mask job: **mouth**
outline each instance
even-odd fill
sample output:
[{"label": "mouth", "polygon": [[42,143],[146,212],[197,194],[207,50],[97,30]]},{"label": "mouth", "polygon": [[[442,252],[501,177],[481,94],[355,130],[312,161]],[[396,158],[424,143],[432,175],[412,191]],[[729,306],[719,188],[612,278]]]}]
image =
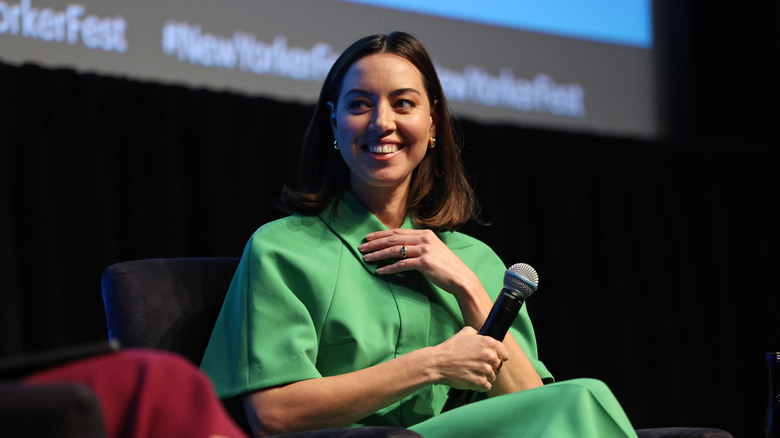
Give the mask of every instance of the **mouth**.
[{"label": "mouth", "polygon": [[402,144],[392,143],[382,143],[380,144],[369,144],[361,146],[363,150],[373,154],[391,154],[396,152],[400,150],[404,147]]}]

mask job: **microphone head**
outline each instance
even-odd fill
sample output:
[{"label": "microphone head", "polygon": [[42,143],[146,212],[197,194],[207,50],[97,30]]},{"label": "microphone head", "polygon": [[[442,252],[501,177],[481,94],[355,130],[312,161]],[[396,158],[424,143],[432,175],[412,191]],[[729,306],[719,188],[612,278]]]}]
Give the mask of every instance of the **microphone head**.
[{"label": "microphone head", "polygon": [[534,268],[527,264],[522,263],[518,263],[511,266],[506,272],[504,278],[504,288],[515,291],[524,299],[526,299],[536,291],[539,283],[539,278],[537,273]]}]

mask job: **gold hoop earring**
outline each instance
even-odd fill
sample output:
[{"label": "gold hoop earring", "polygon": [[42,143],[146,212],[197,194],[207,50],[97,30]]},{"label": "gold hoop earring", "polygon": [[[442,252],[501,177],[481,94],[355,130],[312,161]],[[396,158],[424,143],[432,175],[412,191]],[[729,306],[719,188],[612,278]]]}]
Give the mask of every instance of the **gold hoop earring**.
[{"label": "gold hoop earring", "polygon": [[335,150],[339,150],[338,141],[338,139],[335,139],[333,145],[333,146]]},{"label": "gold hoop earring", "polygon": [[436,144],[436,138],[434,137],[430,137],[429,140],[428,148],[431,149],[435,148]]}]

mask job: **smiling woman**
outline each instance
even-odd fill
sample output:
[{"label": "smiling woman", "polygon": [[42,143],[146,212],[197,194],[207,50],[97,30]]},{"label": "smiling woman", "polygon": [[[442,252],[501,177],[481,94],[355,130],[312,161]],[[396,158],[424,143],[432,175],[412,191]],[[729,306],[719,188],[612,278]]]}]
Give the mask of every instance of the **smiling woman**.
[{"label": "smiling woman", "polygon": [[412,63],[397,55],[381,53],[365,57],[353,64],[343,79],[342,91],[336,105],[329,103],[334,137],[340,146],[341,155],[350,170],[349,191],[371,211],[381,212],[379,218],[388,228],[398,228],[403,222],[412,174],[422,160],[436,134],[435,121],[438,117],[424,87],[421,75]]},{"label": "smiling woman", "polygon": [[[431,229],[453,231],[476,217],[477,203],[459,160],[460,148],[453,133],[447,100],[430,56],[419,41],[402,32],[389,36],[372,36],[361,39],[345,50],[334,64],[325,80],[303,144],[300,178],[296,188],[285,187],[281,206],[291,213],[318,214],[332,202],[337,201],[352,182],[349,167],[340,153],[322,146],[353,140],[339,139],[339,129],[345,125],[338,123],[340,115],[374,117],[372,130],[377,130],[376,123],[386,123],[383,119],[390,102],[394,103],[393,116],[422,115],[432,125],[424,136],[428,144],[438,146],[426,152],[410,177],[406,209],[413,215],[418,226]],[[391,87],[380,82],[378,75],[390,76],[383,70],[366,71],[367,63],[380,63],[392,65],[399,73],[404,72],[404,83]],[[366,90],[364,86],[347,85],[348,74],[350,80],[371,80],[387,94],[380,100],[376,90]],[[351,110],[340,100],[352,96]],[[399,135],[371,134],[375,137],[392,137],[399,139]],[[398,147],[390,144],[377,144],[376,147]]]},{"label": "smiling woman", "polygon": [[[493,436],[527,436],[630,437],[636,435],[617,401],[603,383],[586,379],[557,383],[538,357],[533,327],[525,306],[502,341],[477,334],[501,288],[505,265],[487,245],[454,230],[475,216],[475,201],[462,169],[444,94],[429,56],[419,41],[404,32],[362,38],[347,49],[329,72],[304,141],[299,189],[286,189],[284,201],[293,215],[262,226],[250,239],[226,297],[201,365],[212,378],[219,396],[241,398],[250,424],[258,436],[321,428],[369,425],[409,427],[426,437],[474,436],[488,431]],[[481,392],[484,400],[441,415],[450,388]]]}]

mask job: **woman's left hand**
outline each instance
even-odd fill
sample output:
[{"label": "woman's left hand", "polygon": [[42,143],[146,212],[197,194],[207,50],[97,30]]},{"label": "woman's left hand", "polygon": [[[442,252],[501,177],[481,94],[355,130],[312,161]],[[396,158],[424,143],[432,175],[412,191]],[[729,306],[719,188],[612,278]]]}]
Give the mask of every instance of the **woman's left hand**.
[{"label": "woman's left hand", "polygon": [[384,261],[395,261],[376,270],[378,274],[391,274],[405,271],[418,270],[437,286],[457,296],[473,285],[481,285],[476,276],[439,238],[432,230],[394,229],[369,234],[365,238],[367,242],[359,246],[359,250],[364,254],[364,261],[369,262]]}]

